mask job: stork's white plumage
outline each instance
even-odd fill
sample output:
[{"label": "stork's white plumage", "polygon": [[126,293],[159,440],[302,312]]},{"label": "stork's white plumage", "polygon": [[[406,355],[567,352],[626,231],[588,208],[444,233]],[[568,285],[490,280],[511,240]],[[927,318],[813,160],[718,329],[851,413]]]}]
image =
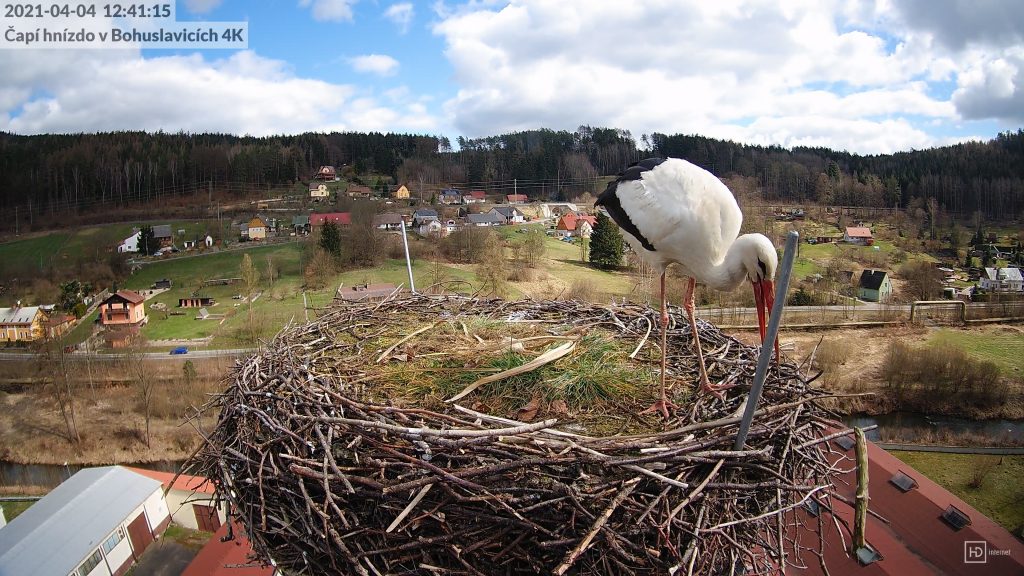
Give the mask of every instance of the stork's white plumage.
[{"label": "stork's white plumage", "polygon": [[776,250],[768,238],[760,234],[738,235],[742,221],[742,214],[731,191],[713,174],[684,160],[655,158],[636,163],[619,175],[598,198],[596,205],[603,208],[622,230],[626,239],[635,251],[661,273],[661,335],[662,341],[661,398],[652,408],[661,411],[667,418],[671,403],[667,400],[665,388],[666,363],[665,348],[668,317],[665,295],[665,271],[670,264],[677,263],[689,279],[684,303],[698,355],[702,387],[718,396],[722,395],[709,381],[700,347],[694,312],[693,294],[696,280],[717,290],[732,291],[745,279],[750,281],[754,290],[762,343],[765,335],[765,322],[774,298],[774,277],[778,263]]}]

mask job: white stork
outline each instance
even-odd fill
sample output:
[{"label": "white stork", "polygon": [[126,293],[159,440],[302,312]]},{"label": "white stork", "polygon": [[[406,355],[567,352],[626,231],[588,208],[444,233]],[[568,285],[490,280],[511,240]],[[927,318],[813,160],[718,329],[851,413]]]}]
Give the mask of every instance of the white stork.
[{"label": "white stork", "polygon": [[732,291],[745,279],[752,283],[762,345],[764,340],[767,314],[774,302],[774,278],[778,262],[776,250],[770,240],[762,234],[747,234],[737,237],[742,220],[742,214],[731,191],[713,174],[684,160],[652,158],[633,164],[616,178],[598,198],[595,205],[603,208],[618,225],[634,251],[661,273],[661,340],[662,354],[660,399],[648,411],[661,411],[667,420],[672,403],[666,398],[666,334],[668,318],[665,290],[665,271],[671,262],[680,265],[688,279],[684,303],[699,361],[702,388],[722,398],[721,391],[709,382],[700,345],[694,312],[694,288],[697,281],[721,291]]}]

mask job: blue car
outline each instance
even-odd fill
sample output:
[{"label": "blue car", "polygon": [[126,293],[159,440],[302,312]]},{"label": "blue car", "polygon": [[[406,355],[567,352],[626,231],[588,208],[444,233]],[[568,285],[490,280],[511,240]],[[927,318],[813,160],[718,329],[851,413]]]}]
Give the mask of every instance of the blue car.
[{"label": "blue car", "polygon": [[181,346],[182,347],[177,347],[173,349],[170,351],[170,355],[181,355],[189,353],[187,347]]}]

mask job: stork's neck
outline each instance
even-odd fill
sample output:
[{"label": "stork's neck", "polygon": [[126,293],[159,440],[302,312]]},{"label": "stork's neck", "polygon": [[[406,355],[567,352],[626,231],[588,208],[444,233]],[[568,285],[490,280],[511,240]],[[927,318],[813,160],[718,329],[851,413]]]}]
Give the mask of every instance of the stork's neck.
[{"label": "stork's neck", "polygon": [[731,291],[740,285],[748,276],[744,263],[744,256],[749,254],[753,247],[752,238],[753,234],[739,236],[728,249],[723,259],[717,263],[708,262],[704,270],[694,270],[695,276],[699,278],[710,288],[720,291]]}]

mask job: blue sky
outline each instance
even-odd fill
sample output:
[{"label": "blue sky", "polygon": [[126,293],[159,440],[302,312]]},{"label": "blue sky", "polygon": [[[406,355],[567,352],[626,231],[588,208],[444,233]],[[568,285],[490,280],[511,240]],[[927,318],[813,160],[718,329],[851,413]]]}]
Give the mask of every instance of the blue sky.
[{"label": "blue sky", "polygon": [[991,137],[1024,124],[1024,3],[989,0],[787,0],[657,0],[626,2],[619,0],[483,0],[415,2],[399,0],[177,0],[177,20],[195,22],[248,22],[248,50],[177,50],[131,47],[112,50],[0,49],[0,130],[26,134],[117,130],[214,131],[259,135],[333,130],[409,132],[471,138],[537,128],[572,130],[583,124],[628,129],[636,138],[653,132],[698,134],[756,144],[824,146],[861,153],[886,153]]}]

